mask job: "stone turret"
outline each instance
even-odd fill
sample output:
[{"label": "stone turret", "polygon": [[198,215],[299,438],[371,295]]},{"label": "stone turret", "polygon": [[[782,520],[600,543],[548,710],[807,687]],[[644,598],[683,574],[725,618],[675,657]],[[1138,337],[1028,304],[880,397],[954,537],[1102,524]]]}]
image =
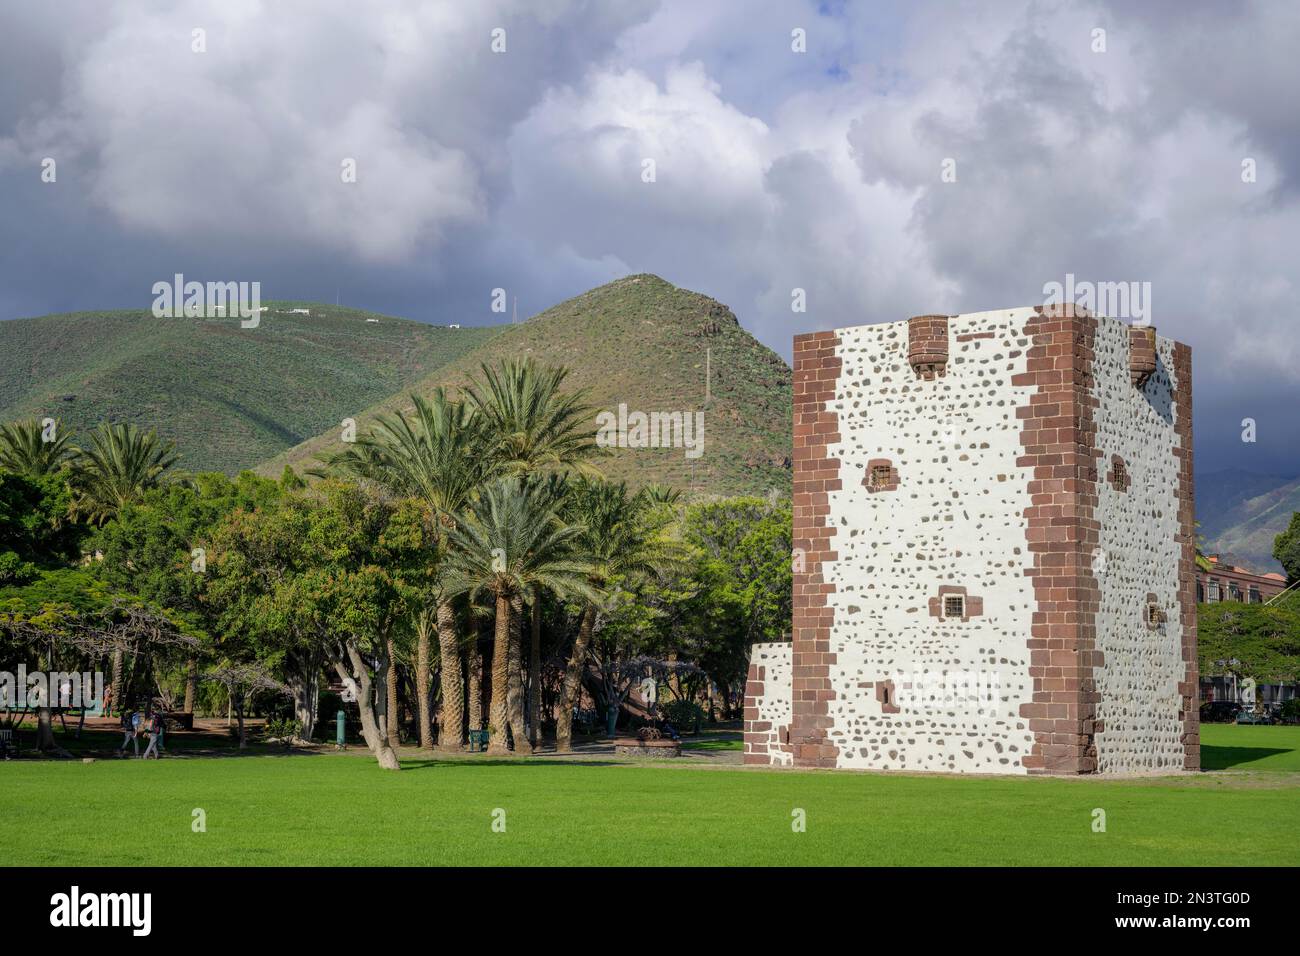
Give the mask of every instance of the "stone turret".
[{"label": "stone turret", "polygon": [[1143,386],[1148,378],[1156,370],[1156,330],[1154,326],[1130,326],[1129,331],[1129,369],[1132,383],[1139,388]]},{"label": "stone turret", "polygon": [[908,319],[908,335],[909,339],[908,358],[913,369],[920,378],[931,380],[945,375],[949,351],[949,323],[947,315],[921,315]]}]

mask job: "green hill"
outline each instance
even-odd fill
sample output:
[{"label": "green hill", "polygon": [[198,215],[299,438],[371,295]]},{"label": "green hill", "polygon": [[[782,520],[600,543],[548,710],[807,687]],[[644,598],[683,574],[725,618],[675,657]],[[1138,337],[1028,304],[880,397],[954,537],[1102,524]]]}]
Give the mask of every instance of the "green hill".
[{"label": "green hill", "polygon": [[[605,475],[637,485],[660,481],[697,494],[765,493],[772,488],[788,493],[791,481],[792,415],[792,373],[784,361],[745,331],[729,308],[707,296],[681,289],[653,275],[635,275],[604,285],[555,306],[497,335],[418,381],[413,390],[426,393],[436,386],[460,387],[486,363],[505,357],[532,357],[547,364],[568,366],[570,387],[589,389],[589,400],[597,409],[615,411],[622,402],[633,412],[704,412],[704,452],[692,461],[682,448],[619,448],[598,463]],[[277,475],[286,463],[301,469],[315,465],[316,454],[339,447],[339,428],[332,428],[266,463],[261,471]],[[395,395],[355,416],[363,433],[367,419],[378,410],[406,407],[406,389],[394,389]],[[712,372],[711,393],[706,400],[706,360]]]},{"label": "green hill", "polygon": [[[105,420],[134,422],[177,442],[185,469],[232,471],[252,467],[340,421],[345,416],[407,386],[495,336],[501,327],[451,329],[340,307],[306,303],[269,302],[258,329],[242,329],[236,319],[156,319],[147,311],[86,312],[0,321],[0,420],[52,416],[79,432]],[[309,315],[287,313],[290,308],[309,308]]]},{"label": "green hill", "polygon": [[1196,476],[1197,512],[1206,553],[1216,553],[1261,573],[1282,570],[1272,555],[1274,538],[1287,527],[1293,513],[1300,510],[1300,479],[1260,475],[1234,470]]}]

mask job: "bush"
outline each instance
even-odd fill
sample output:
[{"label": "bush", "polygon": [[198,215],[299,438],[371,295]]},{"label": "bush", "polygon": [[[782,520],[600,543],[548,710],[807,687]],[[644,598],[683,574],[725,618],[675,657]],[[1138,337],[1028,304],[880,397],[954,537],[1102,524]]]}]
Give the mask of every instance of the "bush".
[{"label": "bush", "polygon": [[686,733],[699,734],[701,723],[708,719],[703,709],[692,701],[684,700],[676,700],[665,705],[662,709],[663,716],[677,728],[679,733]]},{"label": "bush", "polygon": [[301,722],[291,718],[273,717],[266,722],[264,732],[265,738],[279,740],[287,747],[291,745],[294,739],[300,737],[302,730]]},{"label": "bush", "polygon": [[1281,706],[1280,711],[1280,715],[1283,722],[1290,724],[1300,723],[1300,698],[1294,698],[1284,702]]}]

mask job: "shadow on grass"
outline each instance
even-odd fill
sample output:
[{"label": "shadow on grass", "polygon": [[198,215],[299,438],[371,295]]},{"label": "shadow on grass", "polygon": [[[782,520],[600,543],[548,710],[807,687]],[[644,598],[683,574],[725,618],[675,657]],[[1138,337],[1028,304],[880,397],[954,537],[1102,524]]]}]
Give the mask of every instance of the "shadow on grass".
[{"label": "shadow on grass", "polygon": [[1203,770],[1220,770],[1231,769],[1271,757],[1292,752],[1283,748],[1227,746],[1215,746],[1202,743],[1201,750],[1201,764]]},{"label": "shadow on grass", "polygon": [[403,770],[440,769],[467,769],[492,766],[505,766],[517,768],[532,768],[556,766],[577,767],[594,767],[629,766],[629,764],[616,761],[590,760],[569,760],[554,757],[541,760],[524,757],[511,759],[489,758],[480,759],[466,758],[439,759],[435,758],[421,759],[402,759],[401,764]]}]

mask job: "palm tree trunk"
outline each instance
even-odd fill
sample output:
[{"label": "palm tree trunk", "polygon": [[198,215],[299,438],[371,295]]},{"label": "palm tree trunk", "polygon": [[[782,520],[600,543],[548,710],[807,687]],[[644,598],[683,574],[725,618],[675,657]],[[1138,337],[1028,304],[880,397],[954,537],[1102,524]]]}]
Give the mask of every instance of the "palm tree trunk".
[{"label": "palm tree trunk", "polygon": [[400,725],[398,717],[398,675],[394,641],[391,637],[386,639],[387,663],[387,668],[385,676],[386,690],[386,713],[385,730],[390,746],[396,748],[400,742]]},{"label": "palm tree trunk", "polygon": [[468,727],[473,730],[483,730],[482,717],[482,691],[481,687],[483,659],[476,635],[469,648],[467,695],[467,715]]},{"label": "palm tree trunk", "polygon": [[556,747],[558,753],[571,752],[573,711],[577,704],[585,662],[593,631],[595,616],[595,606],[589,604],[584,611],[579,630],[564,674],[559,712],[557,716]]},{"label": "palm tree trunk", "polygon": [[510,619],[508,681],[508,717],[516,753],[531,754],[532,747],[528,739],[524,722],[524,709],[522,639],[523,607],[521,595],[515,594],[510,603]]},{"label": "palm tree trunk", "polygon": [[452,752],[460,752],[464,741],[463,718],[463,701],[464,689],[461,670],[462,666],[459,637],[456,628],[455,614],[450,602],[440,600],[437,610],[437,621],[441,663],[442,716],[439,735],[439,749]]},{"label": "palm tree trunk", "polygon": [[488,752],[496,754],[508,753],[507,739],[508,709],[507,690],[510,652],[511,609],[509,595],[499,591],[496,598],[496,612],[492,666],[492,680],[489,725],[490,734]]},{"label": "palm tree trunk", "polygon": [[430,662],[430,621],[427,613],[419,613],[416,621],[417,643],[416,680],[417,703],[419,726],[419,746],[425,750],[432,750],[434,746],[431,723],[430,700],[431,667]]},{"label": "palm tree trunk", "polygon": [[122,713],[124,701],[122,696],[123,690],[122,686],[123,666],[123,650],[118,647],[114,649],[112,660],[112,702],[118,713]]},{"label": "palm tree trunk", "polygon": [[531,746],[535,749],[540,746],[541,740],[541,628],[542,624],[540,591],[535,591],[531,611],[531,638],[529,662],[528,706],[530,739]]},{"label": "palm tree trunk", "polygon": [[185,689],[184,706],[185,713],[193,713],[194,704],[196,692],[198,671],[198,662],[196,658],[191,658],[188,663]]}]

